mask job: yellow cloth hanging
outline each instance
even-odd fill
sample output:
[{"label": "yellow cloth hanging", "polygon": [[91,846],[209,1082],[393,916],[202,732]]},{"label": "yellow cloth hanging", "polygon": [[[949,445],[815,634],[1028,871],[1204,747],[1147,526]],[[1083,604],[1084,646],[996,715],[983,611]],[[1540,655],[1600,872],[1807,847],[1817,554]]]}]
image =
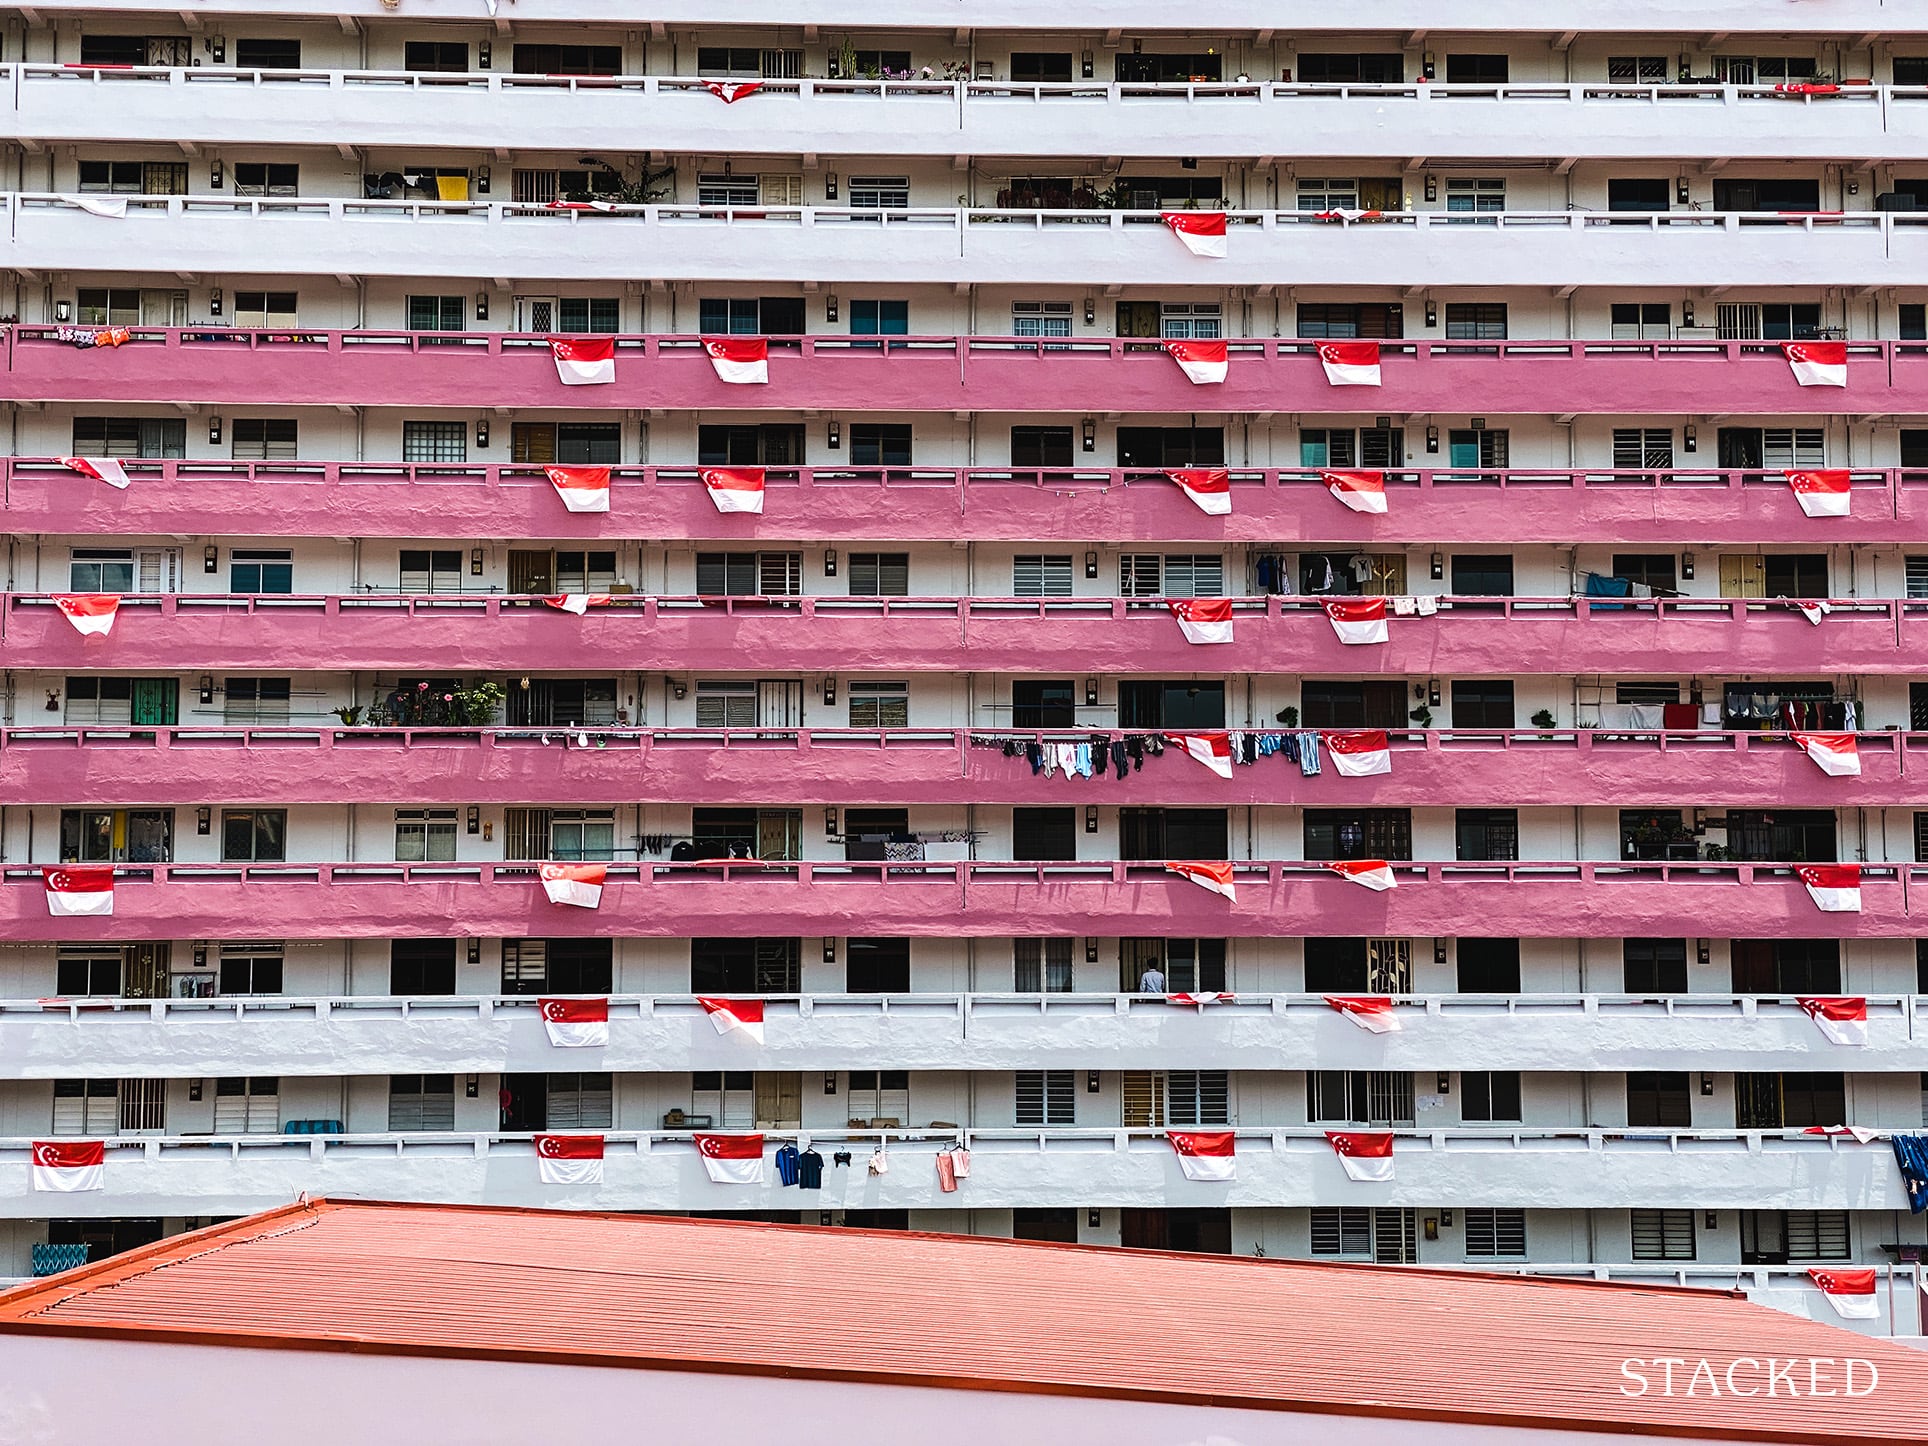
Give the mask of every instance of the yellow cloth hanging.
[{"label": "yellow cloth hanging", "polygon": [[467,201],[469,197],[469,178],[465,175],[438,175],[436,179],[438,198],[443,201]]}]

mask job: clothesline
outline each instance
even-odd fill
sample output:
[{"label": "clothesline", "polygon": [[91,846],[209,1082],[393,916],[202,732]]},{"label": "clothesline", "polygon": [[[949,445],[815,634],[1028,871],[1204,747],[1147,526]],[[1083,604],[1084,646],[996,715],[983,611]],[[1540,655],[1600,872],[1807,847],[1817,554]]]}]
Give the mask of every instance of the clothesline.
[{"label": "clothesline", "polygon": [[[972,747],[997,748],[1007,757],[1025,757],[1034,775],[1053,779],[1061,769],[1066,777],[1103,778],[1109,771],[1122,780],[1129,772],[1142,770],[1145,757],[1161,758],[1169,746],[1163,733],[1129,734],[1120,737],[1096,731],[1077,741],[1027,740],[976,733],[969,735]],[[1305,777],[1321,773],[1320,739],[1317,730],[1206,730],[1215,735],[1222,731],[1228,740],[1231,764],[1250,767],[1266,756],[1280,755],[1286,763],[1296,763]]]}]

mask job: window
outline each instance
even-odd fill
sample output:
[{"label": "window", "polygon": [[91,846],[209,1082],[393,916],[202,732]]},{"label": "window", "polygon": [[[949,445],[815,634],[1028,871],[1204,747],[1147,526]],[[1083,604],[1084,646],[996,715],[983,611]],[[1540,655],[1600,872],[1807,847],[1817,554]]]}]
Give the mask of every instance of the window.
[{"label": "window", "polygon": [[1612,464],[1615,469],[1638,470],[1645,468],[1668,469],[1674,466],[1674,437],[1671,428],[1615,428],[1612,433]]},{"label": "window", "polygon": [[1636,1209],[1631,1212],[1632,1254],[1634,1260],[1659,1260],[1692,1261],[1696,1256],[1694,1211],[1682,1209]]},{"label": "window", "polygon": [[903,596],[909,593],[908,580],[909,562],[907,553],[856,552],[848,556],[848,583],[850,596]]},{"label": "window", "polygon": [[912,429],[909,424],[893,423],[852,423],[849,429],[852,464],[860,466],[910,466],[912,458]]},{"label": "window", "polygon": [[703,424],[698,426],[698,462],[707,465],[760,465],[786,467],[801,465],[805,459],[803,430],[801,424],[779,424],[751,425]]},{"label": "window", "polygon": [[[1305,679],[1301,684],[1300,704],[1302,725],[1308,728],[1399,728],[1407,725],[1406,690],[1404,683],[1380,681],[1342,681]],[[1453,727],[1493,726],[1469,721],[1462,722],[1458,713],[1459,687],[1479,687],[1475,684],[1455,684]],[[1497,726],[1511,726],[1510,707],[1506,724]]]},{"label": "window", "polygon": [[796,78],[802,76],[802,51],[794,49],[760,49],[745,47],[706,47],[698,49],[698,73],[703,76],[754,78]]},{"label": "window", "polygon": [[801,552],[742,552],[738,553],[698,553],[696,557],[696,590],[700,596],[795,596],[801,594]]},{"label": "window", "polygon": [[513,68],[516,73],[557,76],[615,76],[622,72],[621,46],[566,44],[518,44],[513,47]]},{"label": "window", "polygon": [[1471,1071],[1460,1075],[1462,1121],[1468,1122],[1520,1122],[1523,1118],[1521,1100],[1521,1081],[1518,1071]]},{"label": "window", "polygon": [[1719,339],[1766,339],[1781,340],[1809,338],[1815,336],[1821,324],[1820,305],[1811,303],[1719,303],[1716,312],[1716,328]]},{"label": "window", "polygon": [[[909,1122],[908,1098],[909,1073],[903,1070],[852,1070],[848,1076],[847,1119],[852,1126],[895,1127]],[[883,1121],[891,1122],[890,1126],[881,1125]]]},{"label": "window", "polygon": [[172,809],[133,809],[121,810],[65,809],[60,812],[59,848],[61,862],[171,862],[173,813]]},{"label": "window", "polygon": [[[615,858],[614,815],[611,809],[543,809],[511,808],[504,811],[505,858],[574,861],[609,860]],[[553,721],[587,721],[562,718]],[[569,700],[560,705],[566,708]]]},{"label": "window", "polygon": [[1304,857],[1309,861],[1370,859],[1402,860],[1411,858],[1411,813],[1409,809],[1306,809],[1304,816]]},{"label": "window", "polygon": [[1352,429],[1302,428],[1300,435],[1300,465],[1306,467],[1349,467],[1357,465],[1381,469],[1400,466],[1404,460],[1403,428]]},{"label": "window", "polygon": [[852,936],[847,941],[846,987],[848,992],[858,994],[901,994],[910,992],[911,945],[908,937],[865,938]]},{"label": "window", "polygon": [[1607,78],[1612,81],[1649,85],[1667,84],[1670,78],[1668,57],[1663,56],[1609,56],[1607,63]]},{"label": "window", "polygon": [[1793,1260],[1848,1260],[1851,1256],[1849,1214],[1839,1210],[1799,1210],[1791,1211],[1749,1210],[1741,1212],[1741,1264],[1746,1265],[1781,1265]]},{"label": "window", "polygon": [[1310,1123],[1346,1123],[1388,1125],[1410,1125],[1415,1122],[1413,1074],[1399,1071],[1346,1071],[1316,1070],[1307,1072],[1307,1116]]},{"label": "window", "polygon": [[901,176],[854,176],[848,182],[849,206],[854,209],[906,209],[909,205],[909,179]]},{"label": "window", "polygon": [[1736,1076],[1736,1127],[1772,1129],[1841,1125],[1846,1117],[1846,1100],[1843,1073],[1826,1071],[1809,1073],[1743,1073]]},{"label": "window", "polygon": [[1298,56],[1298,78],[1304,84],[1401,84],[1404,80],[1404,55],[1400,53],[1347,53],[1301,52]]},{"label": "window", "polygon": [[1028,426],[1014,426],[1011,430],[1011,464],[1015,467],[1069,467],[1073,465],[1074,446],[1072,428],[1065,426]]},{"label": "window", "polygon": [[613,1127],[613,1076],[607,1072],[556,1072],[546,1077],[546,1105],[544,1127],[550,1130],[603,1130]]},{"label": "window", "polygon": [[615,422],[535,423],[516,422],[511,425],[511,462],[532,464],[613,465],[621,462],[620,424]]},{"label": "window", "polygon": [[1449,303],[1444,307],[1446,340],[1486,340],[1505,339],[1508,333],[1507,318],[1507,305],[1503,303]]},{"label": "window", "polygon": [[1406,939],[1313,937],[1305,940],[1304,983],[1308,992],[1403,994],[1411,990],[1411,941]]},{"label": "window", "polygon": [[1684,994],[1688,987],[1685,939],[1651,938],[1628,938],[1623,941],[1623,989],[1629,994]]},{"label": "window", "polygon": [[[1071,992],[1073,985],[1072,939],[1065,937],[1017,938],[1013,940],[1014,966],[1013,990],[1022,993]],[[117,981],[115,988],[106,992],[118,992]]]},{"label": "window", "polygon": [[389,1115],[388,1128],[390,1132],[445,1131],[454,1129],[454,1076],[447,1074],[437,1075],[396,1075],[390,1077]]},{"label": "window", "polygon": [[692,838],[699,858],[735,857],[769,860],[795,860],[801,858],[801,810],[781,808],[698,808],[692,811]]},{"label": "window", "polygon": [[[1667,213],[1672,207],[1671,183],[1665,177],[1609,177],[1607,183],[1608,212],[1642,214]],[[1627,309],[1643,327],[1651,320],[1658,320],[1663,328],[1657,335],[1664,340],[1664,326],[1671,312],[1667,304],[1630,305]],[[1621,318],[1621,308],[1615,305],[1614,314],[1616,320]],[[1646,224],[1636,221],[1625,224],[1640,225]]]},{"label": "window", "polygon": [[502,946],[502,992],[509,995],[572,994],[607,994],[613,991],[613,945],[609,939],[504,939]]},{"label": "window", "polygon": [[1072,807],[1014,808],[1012,825],[1013,859],[1017,861],[1071,861],[1076,859],[1076,809]]},{"label": "window", "polygon": [[1524,1209],[1467,1208],[1465,1212],[1465,1226],[1464,1254],[1468,1259],[1506,1257],[1523,1257],[1527,1254],[1526,1213]]},{"label": "window", "polygon": [[1073,682],[1066,680],[1014,680],[1012,684],[1012,725],[1019,728],[1036,729],[1071,727],[1075,724],[1075,699]]},{"label": "window", "polygon": [[1219,992],[1226,988],[1226,940],[1211,938],[1121,938],[1119,948],[1119,992],[1137,993],[1146,970],[1155,967],[1165,976],[1167,990],[1178,992]]},{"label": "window", "polygon": [[1517,810],[1462,808],[1456,811],[1456,859],[1460,861],[1513,861],[1519,858],[1519,827]]},{"label": "window", "polygon": [[185,418],[131,418],[75,417],[72,428],[73,450],[76,455],[152,459],[185,457]]},{"label": "window", "polygon": [[1732,989],[1736,994],[1837,995],[1841,989],[1840,953],[1838,940],[1762,939],[1731,940]]},{"label": "window", "polygon": [[230,554],[230,591],[237,594],[290,594],[292,590],[292,555],[290,550],[260,549],[231,549]]},{"label": "window", "polygon": [[1073,594],[1072,559],[1071,555],[1019,555],[1013,558],[1013,597],[1069,597]]},{"label": "window", "polygon": [[1225,595],[1222,557],[1214,555],[1121,554],[1119,559],[1120,575],[1120,595],[1128,597],[1216,597]]},{"label": "window", "polygon": [[904,682],[866,682],[851,682],[848,686],[848,725],[853,728],[908,728],[908,684]]},{"label": "window", "polygon": [[[261,328],[294,327],[297,321],[297,293],[290,291],[239,291],[234,294],[233,305],[234,326],[244,328]],[[237,441],[241,423],[237,423]]]},{"label": "window", "polygon": [[455,993],[457,940],[449,939],[393,939],[390,944],[391,955],[389,992],[393,995],[451,995]]},{"label": "window", "polygon": [[291,678],[243,677],[229,676],[223,682],[223,721],[232,724],[285,724],[289,719],[291,699]]},{"label": "window", "polygon": [[[1671,332],[1671,308],[1669,303],[1613,303],[1610,310],[1610,336],[1617,340],[1666,340]],[[1625,205],[1615,206],[1612,201],[1610,186],[1610,209],[1633,209]],[[1668,209],[1664,204],[1656,209]],[[1616,428],[1616,440],[1621,432]]]},{"label": "window", "polygon": [[1509,466],[1509,432],[1505,429],[1451,429],[1448,434],[1450,467],[1459,468],[1499,469]]},{"label": "window", "polygon": [[1297,308],[1297,337],[1305,339],[1395,339],[1403,337],[1403,307],[1399,302],[1387,303],[1300,303]]},{"label": "window", "polygon": [[1126,54],[1121,51],[1115,58],[1115,77],[1119,82],[1136,83],[1173,83],[1191,81],[1216,81],[1222,78],[1222,56],[1216,53],[1152,53],[1138,52],[1134,41],[1134,53]]},{"label": "window", "polygon": [[1512,556],[1506,554],[1452,554],[1450,592],[1462,596],[1512,596],[1514,591]]},{"label": "window", "polygon": [[1117,465],[1122,468],[1163,468],[1226,465],[1223,427],[1121,427],[1117,429]]},{"label": "window", "polygon": [[1130,860],[1199,859],[1226,859],[1230,856],[1228,810],[1221,808],[1149,808],[1120,808],[1119,813],[1119,858]]},{"label": "window", "polygon": [[758,688],[754,682],[729,680],[698,680],[696,692],[696,720],[698,728],[746,728],[756,726],[759,720]]},{"label": "window", "polygon": [[1446,58],[1446,80],[1448,84],[1505,84],[1509,78],[1509,60],[1505,54],[1449,54]]},{"label": "window", "polygon": [[1316,1256],[1329,1255],[1357,1256],[1382,1264],[1411,1264],[1417,1261],[1417,1212],[1413,1209],[1350,1207],[1315,1207],[1310,1211],[1311,1253]]},{"label": "window", "polygon": [[1019,1125],[1050,1126],[1075,1124],[1076,1074],[1071,1070],[1017,1071],[1015,1079],[1015,1123]]},{"label": "window", "polygon": [[1220,1125],[1231,1123],[1229,1109],[1229,1074],[1222,1071],[1127,1071],[1121,1078],[1124,1126],[1129,1127]]},{"label": "window", "polygon": [[[1906,341],[1928,340],[1928,305],[1918,302],[1900,304],[1897,309],[1898,339]],[[1904,442],[1908,434],[1904,431]]]},{"label": "window", "polygon": [[1519,941],[1515,938],[1462,936],[1457,941],[1457,987],[1460,993],[1492,994],[1518,994],[1521,988]]},{"label": "window", "polygon": [[76,293],[76,318],[79,324],[86,326],[133,326],[141,324],[143,317],[141,290],[134,288],[79,288]]},{"label": "window", "polygon": [[395,857],[398,862],[451,861],[456,857],[456,811],[452,809],[423,809],[419,810],[397,810],[395,817]]},{"label": "window", "polygon": [[281,945],[273,943],[238,942],[222,944],[219,973],[219,993],[224,996],[269,996],[281,994],[283,989],[284,957]]},{"label": "window", "polygon": [[235,43],[236,66],[243,69],[300,69],[301,48],[299,39],[238,38]]},{"label": "window", "polygon": [[399,591],[406,593],[454,593],[462,591],[465,572],[463,553],[457,549],[402,549],[399,554]]},{"label": "window", "polygon": [[905,335],[909,332],[908,317],[909,304],[907,300],[861,299],[850,302],[850,335]]},{"label": "window", "polygon": [[1021,1207],[1013,1210],[1013,1240],[1076,1244],[1078,1239],[1077,1209],[1070,1207]]},{"label": "window", "polygon": [[239,197],[258,197],[267,196],[294,197],[298,190],[298,165],[289,163],[235,162],[233,168],[234,194]]},{"label": "window", "polygon": [[163,727],[178,722],[178,679],[110,677],[90,675],[66,677],[64,719],[67,724],[150,724]]},{"label": "window", "polygon": [[725,993],[792,994],[800,991],[800,940],[793,938],[691,939],[691,991],[700,994]]},{"label": "window", "polygon": [[79,190],[84,193],[101,192],[118,194],[185,195],[188,191],[187,162],[97,161],[82,160],[78,164]]},{"label": "window", "polygon": [[1221,309],[1218,303],[1165,304],[1160,307],[1160,336],[1165,339],[1217,339],[1223,335]]},{"label": "window", "polygon": [[405,43],[404,68],[411,72],[439,72],[464,73],[469,70],[468,45],[464,42],[434,41],[409,41]]},{"label": "window", "polygon": [[120,1127],[119,1082],[113,1079],[61,1079],[54,1081],[52,1129],[55,1136],[118,1134]]},{"label": "window", "polygon": [[1509,679],[1487,679],[1483,680],[1456,680],[1451,684],[1450,725],[1455,729],[1512,729],[1515,725],[1515,683]]},{"label": "window", "polygon": [[1774,811],[1731,809],[1728,814],[1730,847],[1734,858],[1745,861],[1800,862],[1831,862],[1837,859],[1836,817],[1832,811],[1779,809]]},{"label": "window", "polygon": [[[145,36],[104,35],[88,34],[82,36],[80,42],[80,64],[85,65],[115,65],[142,66],[150,64],[150,44]],[[166,64],[171,62],[172,57],[157,63]]]},{"label": "window", "polygon": [[1405,210],[1407,200],[1403,178],[1394,176],[1377,178],[1300,178],[1297,183],[1297,209],[1302,212],[1318,212],[1355,209],[1393,211]]},{"label": "window", "polygon": [[232,1077],[215,1079],[213,1133],[219,1135],[250,1133],[276,1134],[280,1127],[278,1079],[274,1077]]},{"label": "window", "polygon": [[1504,178],[1468,178],[1448,177],[1446,184],[1446,208],[1448,213],[1464,218],[1452,224],[1497,225],[1497,214],[1506,210],[1505,183]]},{"label": "window", "polygon": [[692,1113],[716,1127],[728,1129],[748,1129],[755,1123],[755,1074],[750,1071],[696,1071],[691,1076]]},{"label": "window", "polygon": [[1627,1122],[1630,1126],[1686,1128],[1692,1124],[1688,1074],[1681,1071],[1635,1071],[1626,1076],[1627,1104]]},{"label": "window", "polygon": [[538,205],[561,199],[586,201],[621,192],[623,185],[621,175],[607,169],[537,169],[515,168],[511,177],[512,200],[517,204]]},{"label": "window", "polygon": [[110,549],[76,549],[72,550],[69,564],[70,586],[79,592],[133,592],[134,562],[133,553]]},{"label": "window", "polygon": [[1894,56],[1893,61],[1893,83],[1897,85],[1919,86],[1928,84],[1928,56]]},{"label": "window", "polygon": [[699,331],[706,335],[801,335],[806,330],[802,298],[765,297],[761,298],[700,298],[699,303]]},{"label": "window", "polygon": [[404,421],[403,426],[402,460],[406,462],[427,463],[463,462],[467,460],[467,426],[462,421]]},{"label": "window", "polygon": [[1072,80],[1072,55],[1068,52],[1013,52],[1010,56],[1010,79],[1018,83],[1064,83]]},{"label": "window", "polygon": [[[286,811],[277,809],[252,809],[248,810],[224,810],[222,814],[222,861],[227,862],[255,862],[282,861],[285,857]],[[230,680],[230,689],[236,680]]]},{"label": "window", "polygon": [[1019,337],[1070,337],[1072,333],[1072,304],[1067,301],[1044,302],[1034,301],[1013,302],[1013,324],[1012,335]]},{"label": "window", "polygon": [[122,989],[122,956],[118,947],[101,950],[85,946],[61,946],[57,957],[55,994],[60,997],[119,997]]}]

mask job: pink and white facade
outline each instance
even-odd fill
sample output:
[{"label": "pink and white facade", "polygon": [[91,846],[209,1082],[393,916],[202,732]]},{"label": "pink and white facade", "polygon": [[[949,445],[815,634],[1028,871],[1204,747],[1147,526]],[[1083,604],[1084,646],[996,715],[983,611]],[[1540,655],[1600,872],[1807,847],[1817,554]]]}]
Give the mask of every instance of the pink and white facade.
[{"label": "pink and white facade", "polygon": [[[191,12],[140,4],[0,8],[0,453],[0,1276],[25,1275],[308,1192],[792,1218],[1108,1243],[1725,1283],[1820,1312],[1808,1268],[1878,1266],[1881,1334],[1919,1335],[1922,1249],[1885,1136],[1928,1119],[1928,28],[1881,4],[1402,4],[1281,24],[1261,7],[1112,5],[1044,26],[1024,7],[677,5],[653,19],[595,0],[335,5],[236,0]],[[750,1131],[834,1156],[822,1193],[711,1184],[694,1133]],[[36,1141],[105,1139],[105,1188],[55,1196],[27,1188]],[[537,1183],[534,1134],[603,1132],[608,1167],[588,1194]],[[112,868],[112,915],[52,913],[44,867]],[[538,999],[608,998],[607,1044],[552,1044]],[[1233,1131],[1235,1180],[1187,1179],[1164,1134]],[[1350,1179],[1326,1131],[1394,1132],[1394,1178]],[[596,908],[548,902],[545,862],[606,865]],[[607,383],[570,386],[549,339],[608,341]],[[1835,1043],[1798,1000],[1865,1000],[1866,1043]],[[763,999],[763,1040],[717,1030],[696,996]],[[767,381],[729,381],[706,343],[763,341]],[[1385,732],[1383,771],[1342,772],[1330,735]],[[1397,1031],[1370,1033],[1326,997],[1390,996]],[[1190,642],[1178,616],[1224,599],[1226,643]],[[566,507],[551,467],[606,486],[606,510]],[[1825,770],[1796,734],[1852,739],[1855,771]],[[74,595],[119,597],[105,634],[75,627]],[[1348,642],[1345,619],[1378,600],[1385,641]],[[1229,864],[1231,899],[1164,864]],[[962,1141],[975,1167],[946,1191],[933,1161]],[[1331,865],[1376,860],[1396,886],[1375,891]],[[1222,211],[1222,247],[1183,244]]]}]

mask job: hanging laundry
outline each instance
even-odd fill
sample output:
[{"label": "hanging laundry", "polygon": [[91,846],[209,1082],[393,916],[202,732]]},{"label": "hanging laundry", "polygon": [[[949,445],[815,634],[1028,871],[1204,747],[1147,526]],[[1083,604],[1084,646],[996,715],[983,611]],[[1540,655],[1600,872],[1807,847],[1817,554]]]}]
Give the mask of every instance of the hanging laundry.
[{"label": "hanging laundry", "polygon": [[1896,1133],[1892,1138],[1892,1146],[1906,1189],[1911,1213],[1919,1214],[1928,1211],[1928,1135]]},{"label": "hanging laundry", "polygon": [[1422,595],[1415,598],[1417,616],[1430,617],[1436,615],[1439,609],[1439,597],[1432,595]]},{"label": "hanging laundry", "polygon": [[797,1160],[798,1186],[804,1190],[820,1190],[822,1186],[822,1177],[824,1165],[824,1157],[813,1148],[800,1153]]},{"label": "hanging laundry", "polygon": [[799,1153],[795,1144],[786,1142],[776,1150],[774,1161],[781,1186],[788,1187],[797,1185],[799,1177]]},{"label": "hanging laundry", "polygon": [[1301,732],[1298,736],[1299,759],[1302,775],[1307,777],[1316,776],[1321,773],[1321,761],[1319,755],[1319,740],[1317,732]]}]

